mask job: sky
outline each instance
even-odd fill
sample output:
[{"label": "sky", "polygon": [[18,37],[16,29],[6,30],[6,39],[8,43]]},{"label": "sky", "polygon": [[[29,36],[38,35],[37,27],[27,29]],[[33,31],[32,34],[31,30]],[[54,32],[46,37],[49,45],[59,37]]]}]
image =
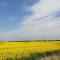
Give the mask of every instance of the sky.
[{"label": "sky", "polygon": [[20,40],[18,41],[27,40],[34,40],[49,39],[60,39],[60,0],[0,0],[0,41],[16,41]]}]

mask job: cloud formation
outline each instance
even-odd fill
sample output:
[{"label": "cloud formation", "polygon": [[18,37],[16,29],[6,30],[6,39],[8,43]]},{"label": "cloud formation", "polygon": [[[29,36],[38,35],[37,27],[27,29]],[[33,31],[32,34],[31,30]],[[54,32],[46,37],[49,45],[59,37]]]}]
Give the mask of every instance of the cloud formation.
[{"label": "cloud formation", "polygon": [[[60,0],[39,0],[39,1],[34,4],[35,5],[30,6],[27,10],[32,13],[31,14],[29,17],[29,15],[25,17],[24,18],[24,19],[21,26],[14,31],[14,33],[12,32],[10,32],[6,35],[8,35],[10,39],[12,37],[14,39],[19,38],[21,38],[25,40],[28,39],[60,39],[59,36],[60,38]],[[5,36],[4,34],[3,36]],[[13,37],[11,36],[15,36]]]},{"label": "cloud formation", "polygon": [[[41,38],[42,35],[44,37],[44,36],[48,36],[48,37],[46,37],[47,39],[48,37],[54,37],[55,35],[58,35],[59,36],[60,33],[59,30],[60,30],[60,16],[59,15],[60,13],[59,12],[60,12],[60,3],[59,2],[60,2],[60,0],[39,0],[40,1],[30,7],[30,8],[28,8],[30,12],[31,11],[32,12],[32,15],[31,16],[27,16],[27,18],[24,18],[24,22],[22,23],[22,27],[19,29],[22,30],[22,34],[23,34],[23,36],[25,36],[27,38],[27,37],[30,37],[31,38],[31,37],[34,38],[38,36]],[[59,14],[58,13],[59,13]],[[58,17],[59,16],[59,17]],[[44,38],[43,38],[44,39]]]}]

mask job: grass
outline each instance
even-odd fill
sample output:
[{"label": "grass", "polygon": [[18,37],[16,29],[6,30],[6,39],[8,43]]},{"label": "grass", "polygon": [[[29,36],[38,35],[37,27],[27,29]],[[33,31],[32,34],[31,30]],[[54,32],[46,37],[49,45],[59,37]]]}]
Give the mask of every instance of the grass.
[{"label": "grass", "polygon": [[43,41],[39,42],[4,42],[0,43],[0,60],[38,60],[42,59],[43,60],[44,57],[46,60],[46,57],[51,57],[52,59],[52,56],[60,56],[60,41]]},{"label": "grass", "polygon": [[[38,52],[32,53],[30,53],[30,56],[26,56],[18,57],[16,56],[15,58],[11,57],[7,57],[6,60],[39,60],[43,58],[49,57],[50,55],[50,57],[54,57],[54,55],[56,59],[57,55],[59,55],[60,57],[60,50],[56,50],[58,51],[49,51],[41,53],[36,53]],[[51,59],[52,58],[50,58],[50,59]]]}]

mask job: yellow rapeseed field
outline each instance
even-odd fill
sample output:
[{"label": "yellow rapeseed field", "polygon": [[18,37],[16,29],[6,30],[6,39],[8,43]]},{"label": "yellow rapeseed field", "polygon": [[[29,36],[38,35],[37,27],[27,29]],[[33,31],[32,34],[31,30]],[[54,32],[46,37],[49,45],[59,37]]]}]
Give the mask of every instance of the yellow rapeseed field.
[{"label": "yellow rapeseed field", "polygon": [[2,60],[4,60],[8,57],[10,56],[11,57],[15,58],[15,56],[19,57],[24,56],[29,56],[31,52],[32,53],[37,52],[42,52],[56,50],[60,50],[60,41],[42,41],[40,42],[0,42],[0,60],[4,59]]}]

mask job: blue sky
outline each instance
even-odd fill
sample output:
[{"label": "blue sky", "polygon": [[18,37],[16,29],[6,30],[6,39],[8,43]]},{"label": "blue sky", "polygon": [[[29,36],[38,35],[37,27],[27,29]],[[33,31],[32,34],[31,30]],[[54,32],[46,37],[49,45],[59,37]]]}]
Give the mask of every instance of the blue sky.
[{"label": "blue sky", "polygon": [[[23,9],[24,5],[29,5],[33,4],[34,3],[34,0],[33,1],[31,0],[30,1],[26,0],[27,1],[23,0],[0,0],[0,32],[3,32],[12,30],[18,27],[19,25],[22,21],[24,16],[30,13],[28,12],[24,12],[24,7]],[[33,2],[33,3],[32,3],[32,2]]]},{"label": "blue sky", "polygon": [[60,0],[0,0],[0,41],[4,41],[15,40],[29,40],[44,39],[60,39],[60,2],[59,4]]}]

